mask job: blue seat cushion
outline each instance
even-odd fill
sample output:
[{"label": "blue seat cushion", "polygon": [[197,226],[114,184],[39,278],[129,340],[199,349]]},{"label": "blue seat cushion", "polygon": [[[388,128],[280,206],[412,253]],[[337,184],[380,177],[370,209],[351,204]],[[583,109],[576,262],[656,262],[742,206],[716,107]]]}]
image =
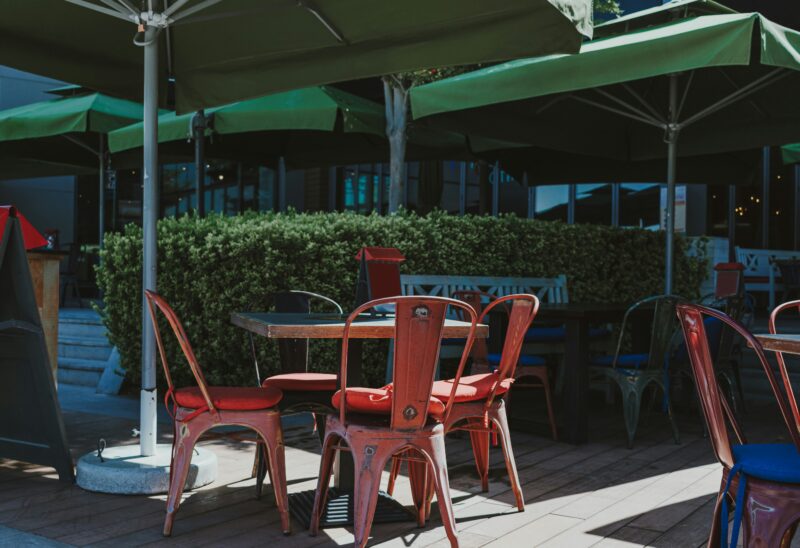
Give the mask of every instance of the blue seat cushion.
[{"label": "blue seat cushion", "polygon": [[[564,341],[566,337],[566,330],[564,326],[558,326],[556,327],[532,327],[527,330],[524,341],[527,343],[532,343],[555,342]],[[603,327],[589,328],[589,337],[594,338],[603,337],[609,335],[610,331]]]},{"label": "blue seat cushion", "polygon": [[800,456],[794,444],[747,444],[743,445],[734,445],[732,449],[735,463],[739,464],[743,472],[747,475],[764,480],[785,483],[800,484]]},{"label": "blue seat cushion", "polygon": [[[533,355],[520,355],[518,365],[525,366],[541,366],[546,365],[545,359],[539,356]],[[490,365],[495,366],[499,365],[501,357],[501,353],[488,353],[488,361]]]},{"label": "blue seat cushion", "polygon": [[[641,354],[622,354],[618,356],[617,363],[617,367],[637,369],[646,366],[648,362],[649,356],[646,352]],[[613,363],[614,355],[604,355],[591,358],[591,366],[611,367]]]}]

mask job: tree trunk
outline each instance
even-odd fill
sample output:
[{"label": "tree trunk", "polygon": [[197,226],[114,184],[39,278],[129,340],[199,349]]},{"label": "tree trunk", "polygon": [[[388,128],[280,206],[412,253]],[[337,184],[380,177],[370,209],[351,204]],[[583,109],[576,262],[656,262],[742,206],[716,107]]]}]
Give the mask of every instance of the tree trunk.
[{"label": "tree trunk", "polygon": [[385,110],[386,118],[386,133],[390,146],[390,178],[388,212],[394,213],[404,204],[405,188],[405,162],[407,127],[407,119],[409,88],[404,87],[400,81],[391,77],[384,77],[383,81],[384,85]]}]

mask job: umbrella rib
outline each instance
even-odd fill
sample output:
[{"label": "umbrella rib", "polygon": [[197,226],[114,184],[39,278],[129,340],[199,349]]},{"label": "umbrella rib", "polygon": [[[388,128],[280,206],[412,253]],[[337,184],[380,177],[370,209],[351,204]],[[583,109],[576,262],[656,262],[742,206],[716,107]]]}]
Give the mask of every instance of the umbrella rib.
[{"label": "umbrella rib", "polygon": [[570,97],[577,101],[623,116],[661,129],[666,129],[666,123],[656,121],[647,117],[642,117],[630,112],[629,112],[576,95],[571,95]]},{"label": "umbrella rib", "polygon": [[170,6],[165,9],[163,14],[167,17],[171,17],[175,12],[188,2],[188,0],[177,0],[177,2]]},{"label": "umbrella rib", "polygon": [[179,13],[175,14],[171,19],[174,21],[178,21],[196,13],[202,10],[212,6],[220,2],[222,0],[205,0],[193,6],[188,8]]},{"label": "umbrella rib", "polygon": [[65,134],[60,136],[95,155],[99,157],[100,153],[96,150],[92,148],[92,147],[68,134]]},{"label": "umbrella rib", "polygon": [[682,129],[691,124],[753,93],[775,82],[789,74],[789,71],[785,71],[781,68],[777,68],[732,93],[715,103],[691,116],[679,124]]},{"label": "umbrella rib", "polygon": [[120,4],[117,3],[113,0],[99,0],[109,8],[127,17],[129,15],[124,11],[122,10]]},{"label": "umbrella rib", "polygon": [[645,120],[649,120],[651,124],[656,125],[660,127],[667,122],[660,120],[658,116],[651,116],[647,113],[635,107],[629,103],[602,89],[598,88],[594,88],[593,91],[627,109],[632,113],[640,117]]},{"label": "umbrella rib", "polygon": [[315,16],[335,38],[340,43],[347,45],[348,43],[342,34],[328,18],[311,2],[307,0],[297,0],[297,5],[303,8]]},{"label": "umbrella rib", "polygon": [[650,112],[655,119],[661,118],[661,113],[658,112],[655,107],[648,102],[637,92],[627,83],[623,83],[621,86],[643,106]]},{"label": "umbrella rib", "polygon": [[128,0],[117,0],[119,3],[129,10],[131,14],[135,16],[139,16],[139,13],[135,6]]},{"label": "umbrella rib", "polygon": [[[734,81],[726,71],[721,68],[718,70],[725,80],[732,86],[734,90],[738,90],[740,87],[738,83]],[[758,104],[753,100],[748,101],[758,113],[761,117],[765,116],[764,112]]]},{"label": "umbrella rib", "polygon": [[696,71],[691,71],[688,80],[684,89],[683,94],[676,113],[676,118],[680,118],[681,113],[689,94],[689,90],[693,82],[694,74],[695,76]]},{"label": "umbrella rib", "polygon": [[130,22],[132,18],[126,14],[117,10],[101,6],[85,0],[65,0],[66,2],[85,8],[107,15],[121,19]]}]

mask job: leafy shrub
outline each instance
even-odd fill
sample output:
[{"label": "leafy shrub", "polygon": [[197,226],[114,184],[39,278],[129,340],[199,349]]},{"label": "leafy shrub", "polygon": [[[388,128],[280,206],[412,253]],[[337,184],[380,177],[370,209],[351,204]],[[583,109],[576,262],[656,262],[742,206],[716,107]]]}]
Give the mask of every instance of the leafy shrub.
[{"label": "leafy shrub", "polygon": [[[256,381],[246,332],[229,324],[233,311],[268,310],[272,292],[291,289],[304,289],[328,295],[347,308],[352,308],[358,263],[353,258],[362,245],[396,246],[408,257],[402,272],[420,274],[552,277],[562,273],[567,275],[571,300],[586,302],[628,302],[663,291],[664,234],[644,230],[529,220],[512,216],[453,216],[437,211],[423,217],[408,213],[385,217],[337,213],[293,214],[253,213],[235,217],[212,215],[202,219],[192,216],[162,219],[158,225],[158,289],[181,318],[211,385],[251,385]],[[141,228],[129,224],[123,233],[107,235],[98,280],[105,297],[104,320],[112,343],[118,347],[129,381],[138,384],[140,375],[141,271]],[[675,292],[687,297],[695,297],[705,273],[705,260],[685,255],[686,241],[676,237]],[[364,368],[369,384],[382,385],[386,344],[365,344]],[[311,341],[311,364],[316,370],[333,371],[338,367],[335,342]],[[177,385],[193,382],[171,334],[165,337]],[[277,345],[273,341],[257,340],[262,375],[278,371]]]}]

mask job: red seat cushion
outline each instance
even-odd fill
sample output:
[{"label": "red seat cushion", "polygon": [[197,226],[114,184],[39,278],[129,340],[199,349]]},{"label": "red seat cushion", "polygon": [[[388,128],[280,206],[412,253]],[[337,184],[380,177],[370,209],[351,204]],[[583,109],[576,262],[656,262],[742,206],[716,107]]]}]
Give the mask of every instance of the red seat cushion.
[{"label": "red seat cushion", "polygon": [[262,386],[278,388],[283,391],[335,391],[337,388],[337,377],[335,374],[306,372],[304,373],[292,373],[275,375],[270,377],[263,381]]},{"label": "red seat cushion", "polygon": [[[477,401],[486,399],[494,385],[498,380],[498,375],[494,373],[481,374],[462,377],[459,382],[456,393],[455,402],[458,403]],[[453,379],[434,382],[432,395],[444,402],[448,402],[453,386]],[[514,380],[510,378],[501,381],[495,393],[498,396],[507,392]]]},{"label": "red seat cushion", "polygon": [[[351,412],[368,414],[391,415],[392,399],[392,393],[390,389],[385,387],[378,389],[355,387],[347,389],[347,411]],[[428,411],[428,415],[435,420],[440,420],[444,417],[445,405],[438,399],[431,396]],[[334,394],[332,400],[333,407],[339,410],[341,389]]]},{"label": "red seat cushion", "polygon": [[[215,407],[221,410],[237,410],[241,411],[267,409],[277,405],[283,397],[281,390],[273,387],[264,388],[256,387],[208,387],[209,395]],[[175,400],[180,407],[196,409],[206,406],[206,402],[199,388],[198,386],[178,389],[174,393]]]}]

